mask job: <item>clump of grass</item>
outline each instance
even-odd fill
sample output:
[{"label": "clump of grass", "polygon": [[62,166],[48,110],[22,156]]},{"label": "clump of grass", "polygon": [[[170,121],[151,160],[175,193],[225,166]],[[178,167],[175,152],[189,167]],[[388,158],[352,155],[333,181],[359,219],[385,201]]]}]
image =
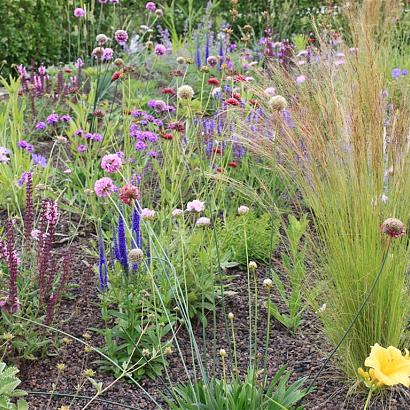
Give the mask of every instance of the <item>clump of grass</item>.
[{"label": "clump of grass", "polygon": [[[298,185],[308,208],[312,210],[318,237],[316,245],[321,274],[319,281],[323,282],[320,303],[326,303],[327,308],[322,317],[327,335],[333,344],[337,344],[357,312],[382,264],[388,241],[380,232],[380,224],[388,217],[398,218],[407,223],[410,213],[410,146],[409,142],[410,116],[408,103],[409,87],[390,87],[390,53],[397,53],[399,45],[391,43],[394,22],[397,18],[399,2],[387,2],[378,0],[351,7],[347,12],[350,30],[351,44],[329,45],[325,38],[321,39],[321,59],[315,64],[301,66],[296,72],[286,73],[273,69],[274,77],[280,79],[279,92],[288,97],[289,103],[288,111],[295,126],[285,125],[281,111],[273,111],[261,126],[271,133],[275,129],[273,141],[260,138],[248,141],[255,151],[266,157],[279,154],[281,170]],[[366,357],[370,346],[376,343],[398,346],[403,342],[402,337],[409,311],[409,301],[406,274],[410,252],[409,242],[405,237],[392,242],[382,275],[369,300],[339,351],[339,366],[350,376],[354,377],[358,368]],[[344,52],[343,64],[335,64],[336,52]],[[294,77],[303,73],[307,79],[303,84],[297,84]]]}]

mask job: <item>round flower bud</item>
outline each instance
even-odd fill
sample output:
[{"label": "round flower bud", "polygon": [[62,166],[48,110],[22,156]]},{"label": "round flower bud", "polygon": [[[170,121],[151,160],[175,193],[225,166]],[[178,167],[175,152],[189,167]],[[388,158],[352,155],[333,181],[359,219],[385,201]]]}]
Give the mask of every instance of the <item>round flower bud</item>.
[{"label": "round flower bud", "polygon": [[177,97],[182,100],[190,100],[192,99],[194,95],[194,91],[191,86],[187,85],[182,85],[184,86],[180,86],[177,90]]},{"label": "round flower bud", "polygon": [[207,59],[207,63],[210,67],[214,67],[216,66],[218,61],[217,57],[213,56],[209,56]]},{"label": "round flower bud", "polygon": [[156,9],[155,12],[156,16],[160,18],[163,17],[163,10],[161,9]]},{"label": "round flower bud", "polygon": [[275,95],[277,96],[273,96],[269,101],[269,106],[274,110],[279,111],[284,110],[287,106],[288,104],[286,100],[283,96],[279,95]]},{"label": "round flower bud", "polygon": [[239,207],[238,210],[237,209],[239,215],[244,215],[248,213],[250,209],[246,206],[243,205]]},{"label": "round flower bud", "polygon": [[142,250],[138,248],[133,248],[135,249],[131,249],[128,254],[128,258],[131,263],[134,264],[140,263],[143,259],[144,258],[144,254]]},{"label": "round flower bud", "polygon": [[404,224],[399,219],[393,218],[387,218],[382,224],[380,228],[382,232],[388,235],[393,238],[397,238],[405,235],[406,233],[406,228]]},{"label": "round flower bud", "polygon": [[219,353],[222,358],[226,356],[226,352],[225,349],[220,349]]},{"label": "round flower bud", "polygon": [[233,320],[234,318],[234,314],[231,312],[228,313],[228,318],[229,320]]},{"label": "round flower bud", "polygon": [[200,71],[204,73],[208,73],[209,71],[209,67],[207,66],[202,66],[200,69]]},{"label": "round flower bud", "polygon": [[271,279],[267,278],[268,279],[264,279],[263,284],[263,286],[268,288],[272,288],[273,284],[273,281]]},{"label": "round flower bud", "polygon": [[177,64],[184,65],[182,64],[186,64],[186,59],[184,57],[180,56],[176,59]]},{"label": "round flower bud", "polygon": [[172,216],[174,217],[178,217],[183,215],[184,211],[181,209],[177,208],[172,211]]},{"label": "round flower bud", "polygon": [[102,46],[106,44],[108,40],[108,37],[104,34],[98,34],[96,37],[96,41],[98,44],[98,45]]},{"label": "round flower bud", "polygon": [[114,65],[118,67],[118,68],[122,67],[124,63],[123,59],[119,58],[116,58],[114,61]]},{"label": "round flower bud", "polygon": [[250,261],[248,267],[250,268],[248,269],[255,270],[257,269],[257,265],[256,262],[252,261]]}]

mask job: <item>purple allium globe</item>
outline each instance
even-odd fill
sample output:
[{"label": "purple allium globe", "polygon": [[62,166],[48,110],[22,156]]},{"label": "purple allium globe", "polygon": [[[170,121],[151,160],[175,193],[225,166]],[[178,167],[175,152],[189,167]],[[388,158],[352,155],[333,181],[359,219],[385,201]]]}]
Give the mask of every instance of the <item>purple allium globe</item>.
[{"label": "purple allium globe", "polygon": [[125,45],[128,39],[128,33],[124,30],[117,30],[115,33],[115,39],[119,45]]},{"label": "purple allium globe", "polygon": [[159,56],[161,56],[165,55],[167,50],[165,46],[162,44],[156,44],[154,49],[154,53]]},{"label": "purple allium globe", "polygon": [[156,8],[156,6],[154,2],[147,2],[145,7],[148,11],[153,12],[155,12]]},{"label": "purple allium globe", "polygon": [[116,189],[116,187],[113,182],[111,178],[107,177],[103,177],[95,182],[94,189],[95,192],[98,197],[106,197],[111,195]]}]

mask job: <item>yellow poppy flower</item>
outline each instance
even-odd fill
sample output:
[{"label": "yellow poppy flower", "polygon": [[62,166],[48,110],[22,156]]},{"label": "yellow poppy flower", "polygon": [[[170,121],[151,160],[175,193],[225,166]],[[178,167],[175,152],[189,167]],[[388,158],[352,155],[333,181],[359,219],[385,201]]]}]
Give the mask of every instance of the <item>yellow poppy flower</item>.
[{"label": "yellow poppy flower", "polygon": [[370,376],[376,379],[381,383],[387,386],[393,386],[398,384],[402,384],[407,387],[410,387],[410,360],[405,356],[404,356],[400,350],[392,346],[385,348],[376,343],[372,348],[369,356],[365,361],[365,366],[372,368],[375,372]]}]

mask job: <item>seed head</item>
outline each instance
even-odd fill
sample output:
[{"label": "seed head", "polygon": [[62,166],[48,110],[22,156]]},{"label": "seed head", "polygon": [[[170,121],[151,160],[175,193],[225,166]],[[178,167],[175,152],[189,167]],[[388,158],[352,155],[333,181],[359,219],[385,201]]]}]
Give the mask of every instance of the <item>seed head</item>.
[{"label": "seed head", "polygon": [[138,248],[135,248],[130,250],[128,255],[129,261],[133,264],[135,264],[139,263],[143,260],[144,256],[144,254],[142,250]]},{"label": "seed head", "polygon": [[399,219],[393,218],[389,218],[384,221],[380,227],[381,231],[386,234],[393,238],[397,238],[405,235],[406,233],[406,228],[404,224]]}]

